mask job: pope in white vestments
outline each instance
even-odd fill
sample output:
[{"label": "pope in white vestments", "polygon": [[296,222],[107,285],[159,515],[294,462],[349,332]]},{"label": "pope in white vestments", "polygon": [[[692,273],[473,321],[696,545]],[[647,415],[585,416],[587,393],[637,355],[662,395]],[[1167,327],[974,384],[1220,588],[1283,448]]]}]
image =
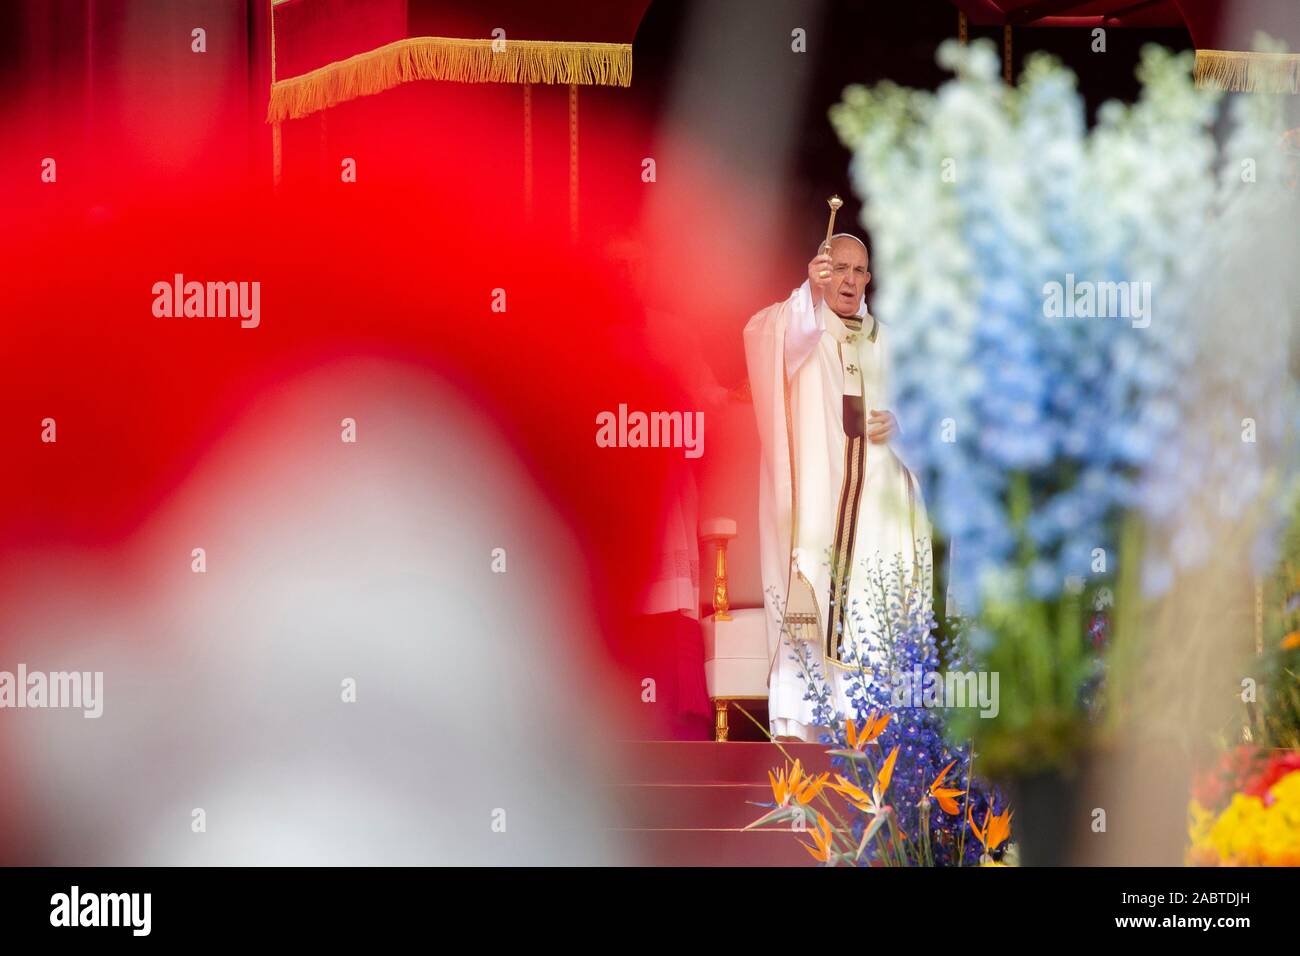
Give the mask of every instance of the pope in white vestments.
[{"label": "pope in white vestments", "polygon": [[802,658],[812,660],[819,684],[829,689],[832,709],[857,719],[847,692],[851,679],[883,661],[881,573],[897,584],[902,568],[906,586],[920,587],[929,602],[930,529],[919,486],[889,443],[899,427],[889,408],[887,338],[880,324],[867,312],[863,296],[870,277],[866,247],[854,236],[839,233],[809,265],[808,280],[785,300],[753,315],[744,330],[746,358],[762,449],[760,480],[760,548],[768,631],[770,732],[777,739],[816,741],[819,728]]}]

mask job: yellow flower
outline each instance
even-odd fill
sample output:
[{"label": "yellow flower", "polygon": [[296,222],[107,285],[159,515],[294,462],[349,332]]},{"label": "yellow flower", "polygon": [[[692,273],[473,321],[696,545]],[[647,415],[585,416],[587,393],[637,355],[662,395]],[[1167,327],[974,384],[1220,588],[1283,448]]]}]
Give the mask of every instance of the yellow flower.
[{"label": "yellow flower", "polygon": [[1269,804],[1257,797],[1239,793],[1234,795],[1229,805],[1216,817],[1193,800],[1189,806],[1189,836],[1192,844],[1186,854],[1187,862],[1197,865],[1259,866],[1300,866],[1300,771],[1292,771],[1276,782],[1269,790]]},{"label": "yellow flower", "polygon": [[1207,838],[1216,816],[1202,805],[1194,798],[1189,804],[1188,811],[1188,822],[1189,834],[1194,844]]}]

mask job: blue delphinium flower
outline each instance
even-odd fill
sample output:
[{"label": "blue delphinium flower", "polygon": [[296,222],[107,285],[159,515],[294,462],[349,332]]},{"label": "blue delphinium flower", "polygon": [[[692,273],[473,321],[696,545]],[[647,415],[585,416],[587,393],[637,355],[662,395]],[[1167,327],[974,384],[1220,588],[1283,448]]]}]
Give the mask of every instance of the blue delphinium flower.
[{"label": "blue delphinium flower", "polygon": [[[1045,601],[1062,592],[1072,577],[1112,579],[1117,560],[1098,570],[1094,554],[1115,555],[1123,513],[1134,510],[1148,527],[1141,566],[1143,590],[1157,595],[1216,550],[1198,511],[1235,524],[1268,496],[1271,476],[1296,473],[1300,396],[1286,366],[1295,226],[1280,210],[1293,196],[1241,170],[1242,157],[1264,157],[1275,150],[1276,98],[1241,96],[1228,142],[1216,142],[1217,94],[1194,88],[1187,56],[1148,46],[1138,71],[1143,87],[1136,104],[1105,103],[1090,130],[1073,74],[1047,56],[1030,56],[1017,86],[1003,84],[992,46],[941,44],[938,61],[956,74],[934,94],[886,85],[848,88],[830,119],[853,156],[851,171],[875,245],[873,270],[879,276],[873,309],[891,335],[893,406],[904,429],[897,443],[925,490],[934,526],[951,542],[950,591],[964,612],[978,613],[991,584],[1022,562],[1009,510],[1014,476],[1027,477],[1033,505],[1024,531],[1036,553],[1026,578],[1031,596]],[[1133,294],[1121,315],[1098,314],[1107,288]],[[1098,290],[1092,315],[1066,295],[1077,285]],[[1275,534],[1278,522],[1265,514],[1260,534]],[[1268,547],[1249,549],[1256,562],[1268,560]],[[1290,225],[1290,236],[1263,227],[1280,222]]]},{"label": "blue delphinium flower", "polygon": [[[896,746],[898,754],[886,799],[914,853],[919,845],[922,820],[927,819],[934,865],[958,865],[972,862],[967,844],[973,841],[965,815],[966,797],[959,798],[960,814],[948,814],[928,795],[939,774],[948,767],[941,786],[971,792],[969,746],[945,739],[944,706],[928,706],[923,693],[925,676],[968,667],[961,641],[940,637],[931,607],[929,565],[914,570],[897,555],[890,562],[859,560],[854,573],[870,583],[871,601],[851,604],[848,625],[859,637],[859,645],[868,648],[867,663],[844,673],[851,714],[838,713],[836,698],[810,644],[795,641],[793,652],[809,679],[805,699],[814,702],[814,720],[824,729],[819,742],[834,749],[849,749],[844,719],[860,724],[888,713],[891,717],[875,748],[877,769]],[[853,781],[859,772],[850,757],[833,756],[833,771]],[[865,813],[853,816],[850,827],[855,841],[860,840],[869,819]],[[876,859],[877,847],[869,844],[862,863]],[[922,800],[929,801],[928,811],[922,812]]]}]

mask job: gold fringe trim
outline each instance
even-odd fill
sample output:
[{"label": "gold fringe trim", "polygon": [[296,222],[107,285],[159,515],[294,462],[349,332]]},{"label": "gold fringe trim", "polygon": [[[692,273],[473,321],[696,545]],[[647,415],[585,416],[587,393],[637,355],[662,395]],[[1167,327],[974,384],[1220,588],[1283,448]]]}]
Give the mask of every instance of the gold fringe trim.
[{"label": "gold fringe trim", "polygon": [[418,80],[437,80],[472,83],[532,83],[630,86],[632,70],[631,44],[561,41],[507,40],[503,51],[493,52],[491,39],[466,39],[435,37],[417,37],[401,40],[272,84],[267,121],[271,123],[300,118],[331,106]]},{"label": "gold fringe trim", "polygon": [[1197,87],[1233,92],[1300,93],[1300,54],[1213,50],[1196,50],[1194,78]]}]

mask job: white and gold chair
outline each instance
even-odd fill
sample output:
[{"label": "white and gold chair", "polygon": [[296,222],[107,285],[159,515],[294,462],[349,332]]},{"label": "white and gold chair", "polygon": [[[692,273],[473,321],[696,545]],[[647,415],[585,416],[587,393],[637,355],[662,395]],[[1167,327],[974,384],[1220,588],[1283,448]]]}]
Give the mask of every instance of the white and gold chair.
[{"label": "white and gold chair", "polygon": [[751,404],[747,400],[729,402],[709,416],[709,451],[700,479],[700,514],[714,516],[700,522],[701,569],[713,569],[701,575],[702,604],[714,612],[702,617],[706,684],[715,712],[715,741],[728,740],[730,711],[736,702],[767,703],[769,666],[757,529],[759,444]]}]

